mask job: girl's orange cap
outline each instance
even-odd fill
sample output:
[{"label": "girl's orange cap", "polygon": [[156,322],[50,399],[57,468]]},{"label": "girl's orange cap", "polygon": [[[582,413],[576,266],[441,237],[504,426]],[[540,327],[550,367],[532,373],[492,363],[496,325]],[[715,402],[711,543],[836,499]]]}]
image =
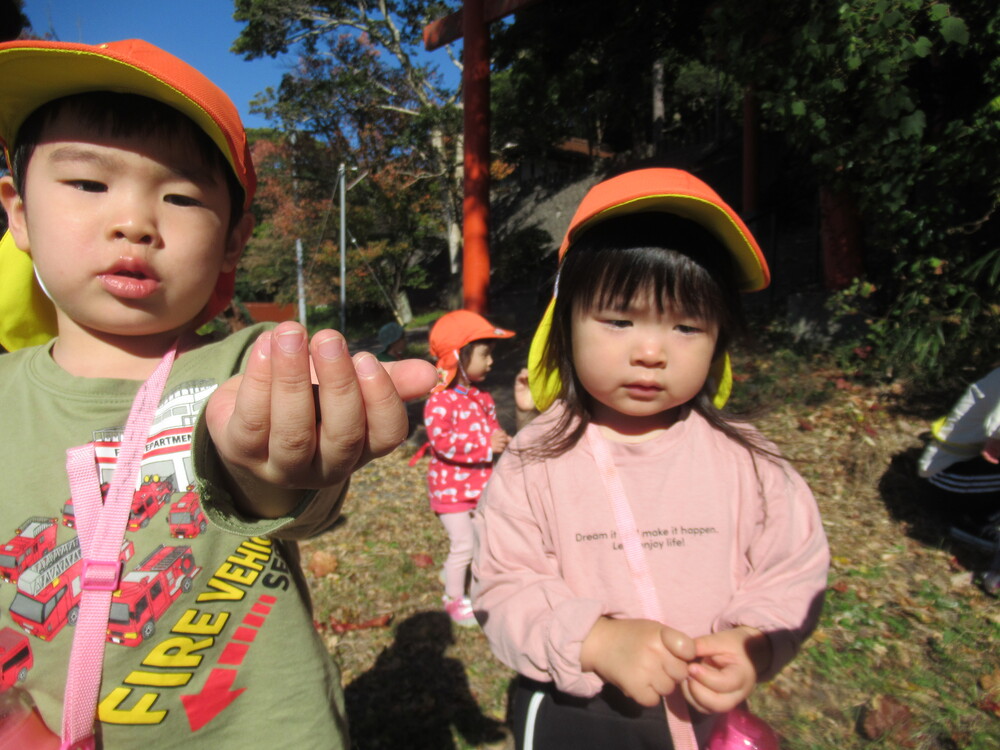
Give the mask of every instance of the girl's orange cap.
[{"label": "girl's orange cap", "polygon": [[429,350],[431,355],[437,359],[436,365],[441,386],[446,387],[455,377],[459,364],[459,350],[464,346],[474,341],[489,339],[503,339],[513,337],[516,333],[495,326],[479,314],[466,310],[457,310],[445,314],[434,323],[429,335]]},{"label": "girl's orange cap", "polygon": [[[721,197],[703,181],[686,171],[672,168],[647,168],[626,172],[599,183],[588,191],[574,215],[560,248],[558,257],[561,261],[574,240],[588,229],[610,218],[639,212],[665,212],[694,221],[713,234],[730,252],[739,290],[746,292],[765,289],[770,281],[770,272],[760,247],[745,223]],[[562,379],[558,370],[549,369],[544,362],[544,353],[551,330],[554,306],[553,296],[532,339],[528,357],[529,386],[537,407],[541,410],[547,409],[562,392]],[[710,375],[715,385],[715,404],[721,408],[729,396],[732,380],[728,354],[718,358]]]}]

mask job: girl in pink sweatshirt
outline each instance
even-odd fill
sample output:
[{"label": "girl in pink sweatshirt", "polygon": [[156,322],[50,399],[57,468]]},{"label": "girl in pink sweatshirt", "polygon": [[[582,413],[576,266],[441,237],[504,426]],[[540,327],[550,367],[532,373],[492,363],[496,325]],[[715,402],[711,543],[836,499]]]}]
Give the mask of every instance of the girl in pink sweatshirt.
[{"label": "girl in pink sweatshirt", "polygon": [[756,241],[739,217],[703,182],[683,171],[657,168],[625,173],[595,186],[582,201],[562,245],[555,295],[534,337],[529,358],[530,386],[541,415],[519,433],[495,469],[474,518],[473,598],[476,614],[498,658],[520,674],[512,696],[511,715],[519,748],[690,748],[704,742],[719,714],[741,706],[758,682],[779,672],[815,625],[825,589],[829,553],[815,501],[802,479],[751,426],[735,421],[722,410],[732,382],[727,349],[742,327],[739,292],[763,289],[770,274]]}]

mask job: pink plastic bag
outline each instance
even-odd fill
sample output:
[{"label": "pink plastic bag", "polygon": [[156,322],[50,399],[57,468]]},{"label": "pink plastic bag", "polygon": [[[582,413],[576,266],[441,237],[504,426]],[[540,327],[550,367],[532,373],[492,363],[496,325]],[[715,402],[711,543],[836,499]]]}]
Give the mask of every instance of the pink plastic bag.
[{"label": "pink plastic bag", "polygon": [[713,728],[706,745],[706,750],[780,750],[777,735],[767,723],[745,708],[736,708],[720,717]]},{"label": "pink plastic bag", "polygon": [[8,689],[0,693],[0,750],[57,750],[60,746],[60,738],[48,729],[26,693],[17,689]]}]

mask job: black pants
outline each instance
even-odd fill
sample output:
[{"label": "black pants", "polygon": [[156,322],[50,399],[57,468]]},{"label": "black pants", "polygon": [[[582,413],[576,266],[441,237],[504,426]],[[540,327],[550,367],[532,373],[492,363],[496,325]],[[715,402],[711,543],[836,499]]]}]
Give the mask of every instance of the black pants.
[{"label": "black pants", "polygon": [[927,479],[934,489],[933,501],[939,503],[944,511],[953,517],[955,525],[971,533],[980,534],[1000,510],[1000,466],[989,463],[979,456],[965,461],[960,461]]},{"label": "black pants", "polygon": [[628,698],[613,686],[607,684],[599,695],[591,699],[581,699],[558,691],[549,683],[540,683],[518,676],[511,694],[510,713],[518,750],[674,750],[663,706],[644,707]]}]

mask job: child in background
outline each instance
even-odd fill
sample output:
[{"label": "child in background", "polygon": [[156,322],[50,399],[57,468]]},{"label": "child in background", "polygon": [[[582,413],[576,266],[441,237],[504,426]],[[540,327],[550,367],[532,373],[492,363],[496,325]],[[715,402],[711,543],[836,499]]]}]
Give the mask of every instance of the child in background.
[{"label": "child in background", "polygon": [[380,328],[377,335],[378,345],[375,353],[378,360],[382,362],[392,362],[400,360],[406,348],[406,338],[405,331],[401,325],[395,321],[391,321]]},{"label": "child in background", "polygon": [[1000,595],[1000,464],[1000,367],[969,386],[952,408],[948,415],[937,420],[932,426],[932,438],[918,462],[918,475],[926,480],[933,489],[933,500],[954,517],[952,534],[981,548],[992,550],[994,556],[987,568],[977,575],[984,590],[994,596]]},{"label": "child in background", "polygon": [[424,406],[424,418],[431,455],[427,476],[430,505],[446,529],[450,542],[449,553],[444,566],[445,609],[455,624],[467,627],[477,624],[465,589],[472,556],[472,512],[491,473],[494,458],[503,452],[510,439],[497,420],[495,403],[488,393],[478,388],[492,367],[492,353],[495,340],[513,337],[514,332],[496,327],[475,312],[461,310],[448,313],[436,321],[429,334],[429,351],[436,358],[440,384]]},{"label": "child in background", "polygon": [[[339,675],[316,632],[295,541],[333,527],[352,471],[395,448],[407,433],[404,399],[429,391],[434,372],[425,362],[401,362],[384,369],[370,353],[351,358],[341,334],[325,329],[311,338],[298,323],[244,329],[227,338],[199,336],[195,330],[229,304],[238,260],[253,228],[251,205],[256,181],[245,133],[233,102],[201,73],[141,39],[94,45],[29,40],[0,44],[0,136],[12,173],[0,179],[0,197],[11,228],[0,244],[0,343],[12,352],[0,357],[0,396],[5,477],[0,493],[0,539],[35,539],[44,553],[10,565],[0,595],[0,633],[24,655],[15,687],[33,726],[74,748],[212,748],[252,746],[336,749],[348,745]],[[5,715],[0,732],[14,725]]]},{"label": "child in background", "polygon": [[535,335],[529,356],[530,387],[541,414],[520,431],[495,469],[474,518],[473,604],[496,656],[519,673],[510,709],[519,748],[673,748],[704,742],[718,714],[741,706],[759,681],[773,677],[791,658],[816,623],[825,589],[829,554],[816,503],[802,479],[751,426],[736,422],[721,410],[732,382],[727,351],[743,326],[738,292],[765,288],[770,275],[757,243],[739,217],[704,182],[681,170],[653,168],[625,173],[592,187],[575,214],[560,250],[561,263],[553,298]]}]

